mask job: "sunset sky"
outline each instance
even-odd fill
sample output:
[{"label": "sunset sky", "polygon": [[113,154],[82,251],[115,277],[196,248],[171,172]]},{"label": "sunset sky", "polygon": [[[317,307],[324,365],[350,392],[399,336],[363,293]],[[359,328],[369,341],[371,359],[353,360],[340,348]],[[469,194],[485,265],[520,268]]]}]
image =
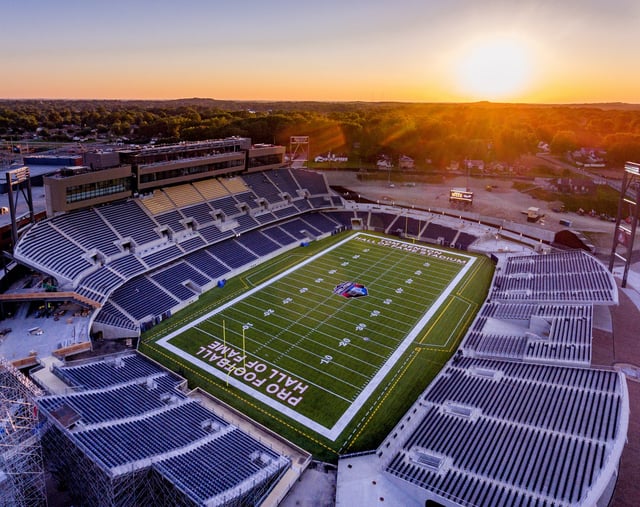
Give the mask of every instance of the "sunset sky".
[{"label": "sunset sky", "polygon": [[511,102],[562,103],[622,101],[640,104],[640,61],[639,52],[640,0],[340,0],[306,1],[274,0],[148,0],[0,0],[1,98],[79,98],[162,99],[196,97],[245,100],[281,100],[461,102],[483,100]]}]

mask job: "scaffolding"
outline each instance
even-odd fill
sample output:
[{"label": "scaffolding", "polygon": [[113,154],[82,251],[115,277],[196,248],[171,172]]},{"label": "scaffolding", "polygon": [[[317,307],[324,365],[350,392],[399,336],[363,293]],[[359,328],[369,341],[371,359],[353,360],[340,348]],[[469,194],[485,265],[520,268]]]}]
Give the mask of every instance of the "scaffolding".
[{"label": "scaffolding", "polygon": [[149,482],[149,469],[136,470],[132,469],[129,473],[115,474],[92,459],[90,451],[74,440],[69,439],[69,431],[53,423],[42,437],[42,445],[48,466],[60,489],[67,490],[73,501],[80,505],[103,506],[107,507],[126,506],[153,505],[149,500],[146,486]]},{"label": "scaffolding", "polygon": [[47,504],[43,459],[39,436],[40,423],[37,408],[32,399],[43,394],[36,386],[5,359],[0,358],[0,505],[25,506],[41,506]]},{"label": "scaffolding", "polygon": [[[626,288],[627,277],[632,260],[632,256],[635,236],[640,212],[640,164],[631,162],[625,163],[625,170],[623,180],[620,191],[620,196],[611,253],[609,263],[609,271],[613,271],[615,260],[618,259],[624,262],[624,266],[621,286]],[[624,215],[628,206],[628,214],[626,219]]]},{"label": "scaffolding", "polygon": [[41,438],[42,449],[49,470],[61,489],[67,490],[74,504],[87,506],[130,507],[145,505],[195,507],[212,506],[237,507],[259,505],[291,466],[290,459],[223,420],[198,400],[189,397],[176,387],[183,381],[140,356],[128,354],[98,360],[93,359],[74,366],[62,366],[53,371],[73,386],[80,378],[91,388],[36,398],[38,407],[49,423]]},{"label": "scaffolding", "polygon": [[180,477],[169,477],[153,465],[154,458],[145,459],[146,465],[131,464],[118,470],[110,469],[95,461],[90,450],[85,448],[75,439],[70,439],[69,431],[53,423],[41,440],[48,465],[60,488],[68,490],[74,502],[83,505],[107,507],[137,507],[141,505],[150,505],[180,507],[200,507],[204,506],[239,507],[256,506],[261,505],[263,501],[288,470],[290,465],[260,473],[244,483],[213,498],[202,498],[183,484]]}]

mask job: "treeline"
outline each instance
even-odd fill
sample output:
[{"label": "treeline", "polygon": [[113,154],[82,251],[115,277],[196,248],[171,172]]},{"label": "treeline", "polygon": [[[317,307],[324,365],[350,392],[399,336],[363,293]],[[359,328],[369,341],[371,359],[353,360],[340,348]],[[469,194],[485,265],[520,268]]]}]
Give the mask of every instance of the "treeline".
[{"label": "treeline", "polygon": [[481,103],[469,104],[408,104],[404,103],[236,102],[205,99],[185,99],[173,101],[52,101],[48,100],[0,101],[0,137],[17,139],[33,135],[43,140],[62,141],[78,137],[92,139],[124,140],[131,143],[191,141],[232,136],[250,137],[254,143],[274,143],[288,145],[290,135],[310,135],[312,155],[325,152],[344,153],[365,162],[373,162],[382,154],[394,157],[403,154],[411,156],[420,165],[429,159],[435,167],[442,167],[452,160],[475,159],[512,163],[521,155],[538,151],[538,142],[547,143],[553,153],[560,154],[583,147],[606,151],[606,158],[611,165],[618,165],[627,160],[640,160],[640,108],[629,106],[542,106]]}]

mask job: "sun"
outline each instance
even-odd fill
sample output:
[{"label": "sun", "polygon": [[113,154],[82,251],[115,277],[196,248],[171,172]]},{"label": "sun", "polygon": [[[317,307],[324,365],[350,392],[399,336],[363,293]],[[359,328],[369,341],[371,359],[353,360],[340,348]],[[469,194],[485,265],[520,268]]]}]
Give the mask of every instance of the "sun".
[{"label": "sun", "polygon": [[521,42],[512,38],[496,38],[473,43],[462,51],[457,63],[457,84],[463,94],[470,98],[484,100],[508,99],[516,96],[524,91],[530,81],[532,63],[528,48]]}]

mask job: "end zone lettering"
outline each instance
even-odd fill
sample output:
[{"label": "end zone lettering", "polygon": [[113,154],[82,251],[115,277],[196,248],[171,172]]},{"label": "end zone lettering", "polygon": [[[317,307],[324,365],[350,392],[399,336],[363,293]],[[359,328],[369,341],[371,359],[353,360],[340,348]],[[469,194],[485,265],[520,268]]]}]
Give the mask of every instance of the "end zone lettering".
[{"label": "end zone lettering", "polygon": [[274,396],[292,406],[296,406],[304,399],[303,395],[310,386],[291,376],[286,373],[271,367],[259,361],[247,361],[242,353],[227,345],[215,341],[206,346],[200,346],[195,355],[206,359],[220,370],[243,380],[246,384],[251,385],[270,395]]},{"label": "end zone lettering", "polygon": [[380,239],[377,244],[381,246],[385,246],[402,250],[408,252],[439,259],[444,261],[451,262],[463,265],[467,264],[467,259],[464,259],[447,255],[444,252],[420,245],[416,245],[387,239]]}]

